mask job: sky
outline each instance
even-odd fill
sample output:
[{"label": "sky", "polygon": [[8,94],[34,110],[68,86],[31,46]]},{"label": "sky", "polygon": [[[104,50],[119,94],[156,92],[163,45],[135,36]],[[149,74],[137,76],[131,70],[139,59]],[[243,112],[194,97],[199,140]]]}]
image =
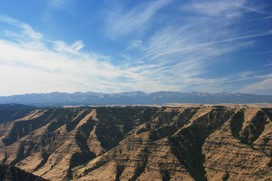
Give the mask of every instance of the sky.
[{"label": "sky", "polygon": [[166,91],[189,92],[193,91],[214,93],[223,92],[237,93],[235,92],[272,95],[272,2],[265,0],[160,0],[36,0],[0,0],[0,96],[30,93],[67,92],[100,92],[109,93],[139,91],[147,92]]}]

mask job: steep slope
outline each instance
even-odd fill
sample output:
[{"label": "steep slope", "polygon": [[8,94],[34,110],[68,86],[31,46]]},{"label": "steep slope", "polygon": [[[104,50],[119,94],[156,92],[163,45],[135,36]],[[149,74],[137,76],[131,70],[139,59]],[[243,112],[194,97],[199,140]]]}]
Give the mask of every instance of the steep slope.
[{"label": "steep slope", "polygon": [[24,105],[16,104],[0,104],[0,124],[3,123],[17,119],[27,114],[35,108],[33,107]]},{"label": "steep slope", "polygon": [[[272,124],[271,120],[263,110],[258,108],[251,108],[244,111],[238,110],[232,119],[226,122],[216,131],[209,135],[204,144],[202,149],[204,154],[207,156],[204,164],[208,179],[214,179],[218,177],[226,177],[230,180],[245,180],[250,179],[254,180],[267,179],[272,178],[272,166],[271,153],[266,153],[269,149],[271,152],[272,141],[271,132],[272,134],[271,124]],[[260,140],[266,140],[265,144]]]},{"label": "steep slope", "polygon": [[0,148],[0,163],[10,164],[49,180],[228,180],[268,180],[272,178],[272,108],[263,108],[256,106],[195,106],[185,107],[113,107],[36,109],[16,120],[1,125]]},{"label": "steep slope", "polygon": [[46,180],[40,177],[34,175],[30,173],[28,173],[18,168],[6,165],[0,165],[0,180],[3,181],[46,181]]}]

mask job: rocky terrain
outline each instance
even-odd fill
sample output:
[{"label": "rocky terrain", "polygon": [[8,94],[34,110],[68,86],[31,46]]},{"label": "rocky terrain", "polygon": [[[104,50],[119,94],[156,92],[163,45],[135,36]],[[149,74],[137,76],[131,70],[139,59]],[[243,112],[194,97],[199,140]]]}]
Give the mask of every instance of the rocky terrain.
[{"label": "rocky terrain", "polygon": [[0,104],[0,124],[5,122],[7,121],[19,119],[21,117],[27,114],[33,110],[34,108],[35,107],[28,106],[17,104]]},{"label": "rocky terrain", "polygon": [[172,107],[97,107],[52,108],[34,109],[16,118],[12,117],[0,125],[0,163],[15,166],[25,171],[49,180],[146,180],[241,180],[272,180],[272,108],[267,107],[242,105],[208,106],[190,105],[192,106]]},{"label": "rocky terrain", "polygon": [[28,173],[18,168],[12,166],[4,165],[0,165],[0,180],[3,181],[46,181],[46,180],[40,177],[34,175],[30,173]]}]

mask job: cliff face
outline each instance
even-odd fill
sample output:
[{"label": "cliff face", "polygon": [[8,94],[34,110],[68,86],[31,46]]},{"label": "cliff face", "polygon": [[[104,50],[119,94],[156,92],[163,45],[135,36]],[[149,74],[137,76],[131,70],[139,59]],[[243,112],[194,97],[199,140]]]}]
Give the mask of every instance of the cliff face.
[{"label": "cliff face", "polygon": [[240,106],[203,106],[201,107],[114,107],[78,108],[36,109],[16,120],[0,125],[0,163],[15,165],[21,169],[50,180],[251,180],[268,180],[272,178],[272,108],[267,108]]}]

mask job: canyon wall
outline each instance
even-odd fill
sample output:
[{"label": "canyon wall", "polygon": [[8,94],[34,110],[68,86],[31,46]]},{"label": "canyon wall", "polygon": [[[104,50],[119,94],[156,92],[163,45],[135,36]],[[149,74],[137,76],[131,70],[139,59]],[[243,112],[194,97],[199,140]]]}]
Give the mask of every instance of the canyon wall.
[{"label": "canyon wall", "polygon": [[0,163],[8,164],[49,180],[158,180],[272,180],[272,108],[256,106],[205,106],[161,107],[90,107],[34,109],[20,116],[0,124]]}]

